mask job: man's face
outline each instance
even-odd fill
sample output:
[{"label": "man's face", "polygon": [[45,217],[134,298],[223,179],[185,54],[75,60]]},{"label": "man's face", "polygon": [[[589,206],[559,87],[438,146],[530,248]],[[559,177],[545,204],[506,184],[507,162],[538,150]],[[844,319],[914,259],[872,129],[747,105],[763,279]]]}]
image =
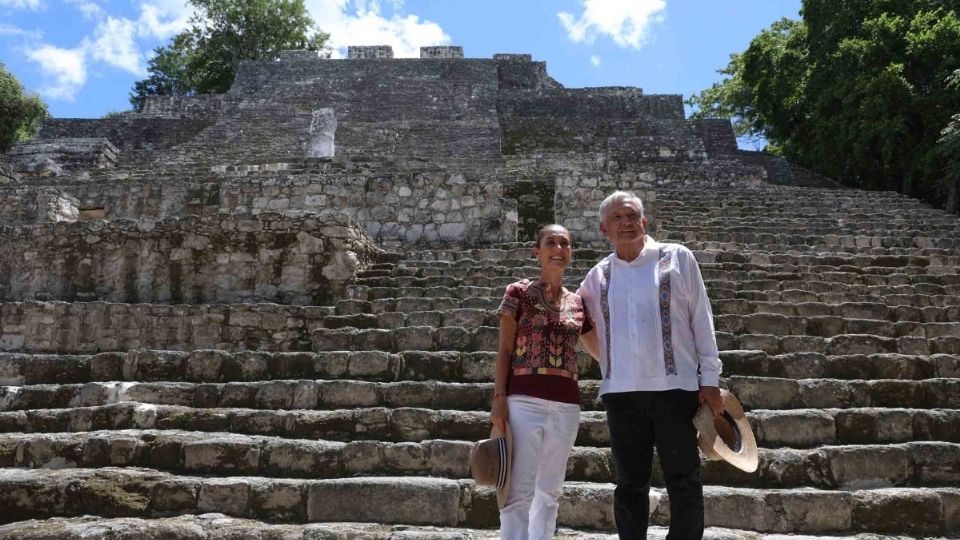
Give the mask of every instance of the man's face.
[{"label": "man's face", "polygon": [[643,243],[647,221],[647,217],[641,217],[641,212],[639,207],[634,201],[628,200],[620,203],[616,203],[608,209],[606,215],[600,225],[601,232],[612,241],[615,247],[624,247]]}]

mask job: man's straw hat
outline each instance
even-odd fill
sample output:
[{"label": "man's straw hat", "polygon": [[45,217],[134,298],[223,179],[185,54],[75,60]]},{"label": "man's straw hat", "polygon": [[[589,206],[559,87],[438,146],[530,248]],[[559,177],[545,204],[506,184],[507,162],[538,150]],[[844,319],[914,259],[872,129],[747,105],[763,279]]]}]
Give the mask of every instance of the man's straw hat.
[{"label": "man's straw hat", "polygon": [[758,466],[758,452],[755,438],[741,404],[733,394],[726,390],[721,389],[724,412],[715,418],[707,402],[702,402],[694,417],[693,422],[698,431],[698,444],[708,460],[724,460],[738,468],[748,472],[754,472]]}]

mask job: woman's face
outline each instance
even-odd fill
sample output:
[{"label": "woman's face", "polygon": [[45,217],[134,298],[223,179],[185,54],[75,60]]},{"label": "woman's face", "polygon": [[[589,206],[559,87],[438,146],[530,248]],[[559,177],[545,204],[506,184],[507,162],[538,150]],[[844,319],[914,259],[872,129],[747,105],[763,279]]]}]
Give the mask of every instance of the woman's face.
[{"label": "woman's face", "polygon": [[539,243],[538,247],[534,248],[534,255],[539,261],[542,268],[557,268],[563,270],[569,263],[572,257],[572,245],[570,235],[565,229],[559,228],[549,228],[543,235]]}]

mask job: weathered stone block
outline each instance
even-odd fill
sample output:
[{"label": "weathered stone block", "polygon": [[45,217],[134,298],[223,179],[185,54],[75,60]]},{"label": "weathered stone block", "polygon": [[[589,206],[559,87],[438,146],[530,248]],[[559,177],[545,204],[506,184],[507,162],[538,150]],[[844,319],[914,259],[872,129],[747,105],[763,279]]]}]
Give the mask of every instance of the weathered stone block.
[{"label": "weathered stone block", "polygon": [[[460,505],[460,489],[455,482],[443,479],[403,478],[365,478],[355,479],[322,480],[312,484],[309,490],[307,512],[309,521],[350,521],[396,523],[427,525],[453,526],[457,524]],[[364,500],[364,504],[356,503]]]},{"label": "weathered stone block", "polygon": [[236,478],[210,478],[203,480],[199,490],[197,509],[200,512],[212,512],[221,513],[237,517],[245,517],[250,515],[251,484],[249,478],[238,477]]}]

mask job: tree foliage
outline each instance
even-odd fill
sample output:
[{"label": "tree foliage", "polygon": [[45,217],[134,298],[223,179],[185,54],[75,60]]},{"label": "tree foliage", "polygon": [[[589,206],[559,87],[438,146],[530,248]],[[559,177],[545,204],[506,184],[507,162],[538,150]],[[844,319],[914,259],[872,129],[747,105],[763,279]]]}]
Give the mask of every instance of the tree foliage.
[{"label": "tree foliage", "polygon": [[[947,193],[946,208],[949,212],[957,213],[960,209],[960,170],[960,110],[956,114],[952,115],[951,120],[941,132],[941,136],[938,142],[940,152],[947,164],[947,174],[943,177],[944,188]],[[960,68],[951,75],[947,82],[948,87],[960,92]]]},{"label": "tree foliage", "polygon": [[942,132],[960,108],[960,88],[947,82],[960,65],[960,0],[843,0],[803,0],[802,21],[782,19],[755,37],[746,51],[732,56],[728,66],[719,72],[727,78],[687,100],[696,110],[693,117],[732,117],[739,133],[765,138],[773,149],[802,165],[849,185],[869,189],[892,189],[943,204],[945,179],[958,163],[949,150],[956,144],[956,135]]},{"label": "tree foliage", "polygon": [[154,50],[155,55],[148,63],[148,78],[135,83],[130,100],[135,110],[142,110],[146,95],[167,95],[182,96],[226,92],[232,84],[241,60],[275,60],[282,50],[296,49],[317,50],[329,55],[325,47],[328,35],[319,30],[307,12],[303,0],[188,0],[197,9],[197,13],[190,21],[190,27],[173,38],[170,43]]},{"label": "tree foliage", "polygon": [[27,93],[25,89],[18,79],[6,70],[5,66],[0,61],[0,153],[6,152],[15,142],[32,138],[36,133],[42,121],[50,116],[46,106],[37,95]]}]

